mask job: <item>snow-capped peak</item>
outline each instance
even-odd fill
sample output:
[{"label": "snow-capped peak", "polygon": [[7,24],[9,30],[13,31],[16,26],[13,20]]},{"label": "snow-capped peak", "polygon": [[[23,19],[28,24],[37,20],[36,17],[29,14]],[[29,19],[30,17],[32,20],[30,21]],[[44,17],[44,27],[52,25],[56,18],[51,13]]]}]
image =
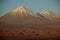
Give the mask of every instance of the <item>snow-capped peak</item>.
[{"label": "snow-capped peak", "polygon": [[22,13],[25,12],[26,14],[26,9],[22,6],[17,7],[14,11],[14,12],[18,12]]},{"label": "snow-capped peak", "polygon": [[48,11],[50,12],[45,11],[47,12],[40,12],[41,15],[48,17],[58,17],[58,15],[54,14],[55,13]]},{"label": "snow-capped peak", "polygon": [[17,15],[17,14],[21,16],[26,15],[32,15],[34,14],[23,6],[20,6],[12,10],[11,15]]},{"label": "snow-capped peak", "polygon": [[55,14],[54,13],[49,11],[50,12],[44,11],[46,12],[42,12],[38,13],[38,15],[46,18],[50,20],[55,19],[55,20],[59,18],[59,16]]}]

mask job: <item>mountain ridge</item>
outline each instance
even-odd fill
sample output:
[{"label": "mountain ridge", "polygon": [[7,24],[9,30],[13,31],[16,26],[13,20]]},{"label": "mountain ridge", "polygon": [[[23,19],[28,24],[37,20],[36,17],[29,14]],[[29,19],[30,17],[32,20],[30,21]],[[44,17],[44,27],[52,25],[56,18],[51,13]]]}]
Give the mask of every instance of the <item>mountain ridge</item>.
[{"label": "mountain ridge", "polygon": [[[53,21],[56,20],[54,21],[59,21],[60,19],[59,20],[60,17],[52,12],[48,11],[45,11],[37,13],[38,17],[39,16],[45,17],[43,18]],[[53,19],[54,20],[52,20],[52,19]]]},{"label": "mountain ridge", "polygon": [[[55,17],[55,14],[51,14],[51,12],[50,13],[49,12],[43,12],[40,14],[39,12],[37,17],[37,15],[35,15],[30,11],[26,9],[25,7],[22,6],[20,7],[20,6],[0,18],[0,22],[2,22],[2,23],[6,23],[6,24],[19,24],[20,25],[20,24],[26,24],[31,26],[31,25],[36,25],[36,26],[40,24],[47,24],[53,22],[53,23],[57,23],[60,22],[60,20],[59,17],[57,18]],[[48,14],[47,16],[46,14]],[[43,14],[45,14],[43,15]],[[50,19],[50,18],[52,18]],[[30,25],[30,24],[32,24]],[[51,15],[50,14],[51,14]],[[51,16],[51,17],[50,16]],[[53,19],[53,20],[52,20]]]}]

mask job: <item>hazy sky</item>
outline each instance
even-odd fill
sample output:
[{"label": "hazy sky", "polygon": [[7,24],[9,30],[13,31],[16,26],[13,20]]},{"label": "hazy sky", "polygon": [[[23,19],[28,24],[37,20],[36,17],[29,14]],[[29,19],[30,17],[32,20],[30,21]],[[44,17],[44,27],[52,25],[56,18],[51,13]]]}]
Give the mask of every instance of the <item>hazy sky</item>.
[{"label": "hazy sky", "polygon": [[38,13],[36,12],[47,11],[51,11],[57,14],[60,14],[60,0],[0,0],[0,16],[4,15],[5,14],[15,8],[19,6],[25,6],[25,7],[33,12]]}]

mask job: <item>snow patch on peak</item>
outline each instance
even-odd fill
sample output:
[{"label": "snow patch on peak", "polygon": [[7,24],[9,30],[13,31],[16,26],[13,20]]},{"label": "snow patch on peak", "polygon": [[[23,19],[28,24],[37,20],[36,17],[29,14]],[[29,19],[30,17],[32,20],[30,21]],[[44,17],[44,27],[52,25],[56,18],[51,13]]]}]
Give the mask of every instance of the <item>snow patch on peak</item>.
[{"label": "snow patch on peak", "polygon": [[51,17],[51,16],[56,17],[58,16],[52,12],[46,12],[48,11],[44,12],[40,12],[41,15]]},{"label": "snow patch on peak", "polygon": [[26,13],[26,9],[22,6],[20,6],[18,7],[12,11],[15,12],[17,12],[24,13],[22,12]]},{"label": "snow patch on peak", "polygon": [[40,12],[41,15],[45,15],[49,16],[56,15],[50,12],[45,11],[47,12]]},{"label": "snow patch on peak", "polygon": [[55,14],[54,13],[49,11],[50,12],[44,11],[46,12],[40,12],[39,15],[41,15],[46,18],[51,19],[55,19],[59,18],[59,16]]},{"label": "snow patch on peak", "polygon": [[11,15],[15,15],[18,14],[21,16],[26,15],[34,15],[34,14],[23,6],[18,6],[18,7],[13,10],[12,9]]}]

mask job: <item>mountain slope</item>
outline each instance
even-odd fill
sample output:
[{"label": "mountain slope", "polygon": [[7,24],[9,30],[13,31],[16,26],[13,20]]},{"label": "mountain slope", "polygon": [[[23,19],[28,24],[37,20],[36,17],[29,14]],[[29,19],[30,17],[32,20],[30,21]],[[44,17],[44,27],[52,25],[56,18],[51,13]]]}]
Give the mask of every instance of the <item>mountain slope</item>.
[{"label": "mountain slope", "polygon": [[33,16],[35,14],[32,13],[24,7],[22,6],[20,7],[18,7],[13,10],[5,15],[1,17],[1,21],[7,21],[5,22],[10,21],[14,21],[15,19],[15,21],[20,19],[21,20],[25,17],[29,16]]}]

